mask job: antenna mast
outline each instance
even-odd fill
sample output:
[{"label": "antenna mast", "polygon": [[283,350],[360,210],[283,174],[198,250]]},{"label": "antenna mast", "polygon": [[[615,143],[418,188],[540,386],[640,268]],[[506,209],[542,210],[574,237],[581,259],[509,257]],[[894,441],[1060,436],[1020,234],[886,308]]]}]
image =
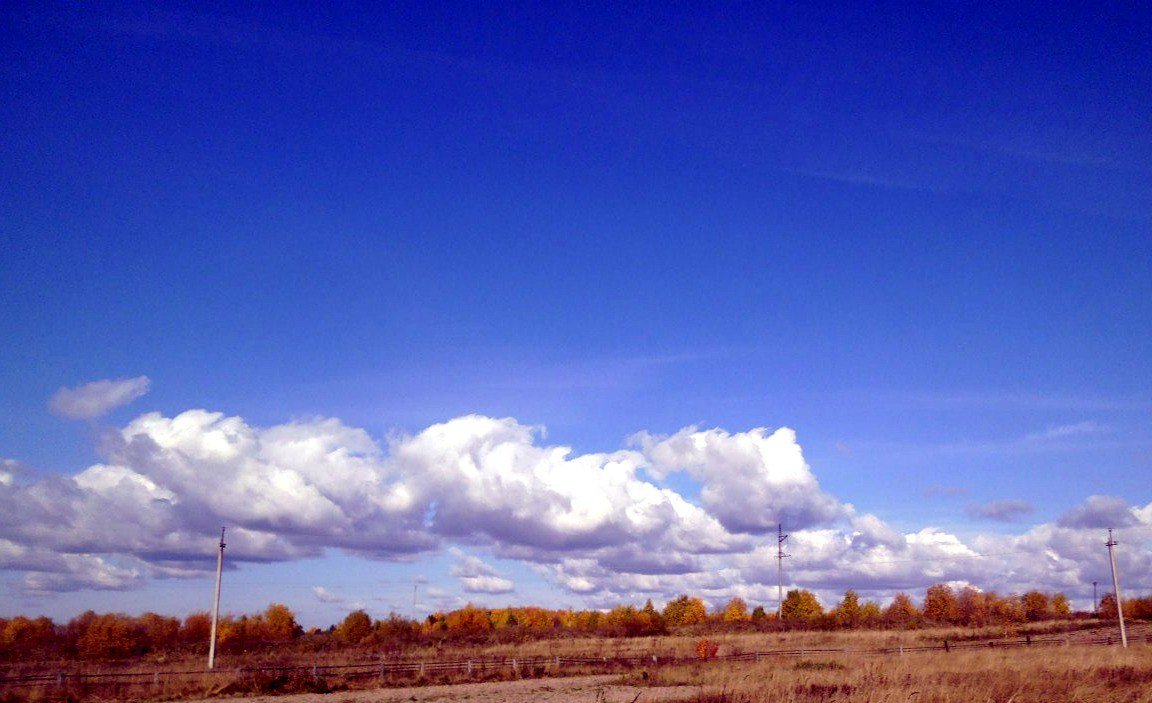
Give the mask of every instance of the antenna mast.
[{"label": "antenna mast", "polygon": [[1114,593],[1120,632],[1122,647],[1127,648],[1128,644],[1127,639],[1122,604],[1122,600],[1115,557],[1113,549],[1118,543],[1113,538],[1113,529],[1108,529],[1109,537],[1107,544],[1111,566],[1111,570],[1114,587]]},{"label": "antenna mast", "polygon": [[222,526],[220,541],[218,547],[218,558],[216,576],[214,602],[212,613],[209,654],[208,655],[208,669],[213,669],[214,667],[219,611],[223,557],[225,546],[224,538],[225,528]]},{"label": "antenna mast", "polygon": [[785,554],[783,550],[783,545],[788,536],[782,533],[782,523],[778,523],[778,549],[776,557],[778,564],[778,617],[782,618],[782,607],[784,599],[783,590],[783,559],[792,556],[789,554]]}]

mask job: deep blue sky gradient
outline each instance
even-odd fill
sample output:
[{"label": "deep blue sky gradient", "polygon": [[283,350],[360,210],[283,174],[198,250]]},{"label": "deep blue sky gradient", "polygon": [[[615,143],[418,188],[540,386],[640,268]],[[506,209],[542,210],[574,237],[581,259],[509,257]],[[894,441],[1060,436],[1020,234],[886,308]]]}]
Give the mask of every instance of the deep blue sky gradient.
[{"label": "deep blue sky gradient", "polygon": [[[672,432],[683,426],[794,427],[824,488],[899,525],[973,529],[964,500],[1024,499],[1036,505],[1036,519],[1052,519],[1094,492],[1146,503],[1152,460],[1152,47],[1149,11],[1133,2],[1075,10],[1044,5],[771,3],[665,4],[626,8],[579,3],[440,4],[418,3],[162,7],[131,3],[5,5],[0,48],[0,453],[49,473],[72,473],[94,461],[94,428],[52,417],[44,403],[59,386],[147,373],[153,393],[107,419],[113,425],[143,410],[217,409],[265,426],[296,417],[335,416],[381,436],[476,411],[549,426],[549,440],[587,451],[616,449],[635,431]],[[1085,421],[1105,430],[1038,449],[1026,436]],[[963,486],[966,498],[924,497],[931,486]]]}]

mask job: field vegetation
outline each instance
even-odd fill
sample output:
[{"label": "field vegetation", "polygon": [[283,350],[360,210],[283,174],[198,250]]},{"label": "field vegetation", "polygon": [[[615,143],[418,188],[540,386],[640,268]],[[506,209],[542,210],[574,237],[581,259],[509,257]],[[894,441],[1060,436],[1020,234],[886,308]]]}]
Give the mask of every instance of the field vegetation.
[{"label": "field vegetation", "polygon": [[[711,691],[718,685],[725,700],[761,700],[733,677],[737,670],[754,679],[770,671],[793,682],[789,700],[818,700],[799,696],[796,680],[843,701],[847,691],[890,689],[898,679],[927,689],[947,682],[927,670],[877,675],[891,665],[878,663],[866,652],[909,649],[906,662],[967,662],[977,670],[1048,654],[956,651],[945,659],[925,659],[914,648],[968,642],[1057,636],[1074,645],[1106,625],[1115,603],[1106,596],[1099,620],[1086,613],[1071,613],[1063,595],[1036,592],[1007,596],[938,584],[927,589],[920,603],[901,593],[885,609],[848,591],[836,606],[826,611],[811,592],[790,591],[778,615],[735,598],[709,613],[701,599],[682,594],[658,610],[650,601],[641,607],[624,605],[605,612],[555,610],[533,607],[488,609],[470,605],[415,621],[393,614],[379,621],[358,610],[326,629],[302,630],[290,608],[276,603],[257,614],[223,617],[220,622],[217,673],[203,673],[210,623],[206,612],[181,619],[150,613],[139,616],[87,613],[60,625],[45,617],[0,619],[0,702],[59,698],[132,698],[174,699],[217,693],[281,693],[367,686],[445,683],[636,670],[638,657],[654,662],[645,680],[667,684],[687,683]],[[328,676],[322,671],[293,668],[477,660],[466,672],[414,669],[403,675]],[[749,653],[800,649],[801,669],[776,661],[763,671],[733,662],[710,663],[705,660]],[[151,685],[81,685],[85,675],[117,676],[140,671],[158,672]],[[51,674],[60,678],[57,687],[4,686],[3,679]],[[1152,597],[1125,601],[1125,614],[1135,621],[1152,620]],[[548,659],[531,667],[479,665],[480,661]],[[1145,659],[1119,665],[1138,680],[1148,669]],[[1100,660],[1100,675],[1120,681],[1125,675]],[[1135,624],[1133,640],[1147,639],[1148,626]],[[699,667],[665,666],[669,660],[702,662]],[[566,665],[561,671],[559,658],[600,660]],[[805,658],[834,648],[832,659]],[[170,680],[159,675],[167,671],[182,674]]]},{"label": "field vegetation", "polygon": [[669,685],[694,689],[690,696],[663,694],[657,698],[642,696],[645,701],[694,701],[701,703],[871,703],[914,701],[918,703],[1049,703],[1059,701],[1095,701],[1145,703],[1152,701],[1152,648],[1145,645],[1128,648],[1078,646],[1024,649],[1000,649],[906,654],[902,656],[831,655],[720,666],[699,665],[628,674],[627,680],[638,687],[653,686],[664,692]]}]

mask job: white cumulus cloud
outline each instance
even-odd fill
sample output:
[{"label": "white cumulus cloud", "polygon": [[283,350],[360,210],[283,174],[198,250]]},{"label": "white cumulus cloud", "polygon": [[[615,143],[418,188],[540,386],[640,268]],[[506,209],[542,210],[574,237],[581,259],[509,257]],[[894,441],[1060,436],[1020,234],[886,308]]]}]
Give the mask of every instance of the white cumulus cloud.
[{"label": "white cumulus cloud", "polygon": [[701,502],[726,528],[735,532],[761,533],[775,529],[778,523],[784,522],[795,527],[807,527],[830,522],[846,514],[846,509],[836,499],[822,491],[805,460],[793,429],[782,428],[770,433],[764,427],[734,434],[718,429],[701,431],[694,428],[687,428],[667,438],[641,433],[634,438],[651,461],[650,469],[657,477],[683,471],[702,482]]},{"label": "white cumulus cloud", "polygon": [[510,580],[499,575],[493,567],[474,555],[468,555],[453,547],[452,552],[459,559],[449,573],[459,579],[464,591],[468,593],[499,594],[514,591],[514,583]]},{"label": "white cumulus cloud", "polygon": [[[0,464],[0,568],[23,574],[22,590],[44,593],[66,590],[133,588],[149,578],[183,578],[212,572],[220,525],[228,526],[228,557],[232,563],[290,561],[334,550],[375,559],[407,559],[452,548],[458,593],[501,594],[515,590],[513,580],[462,547],[523,564],[564,592],[595,606],[652,598],[658,602],[687,591],[719,604],[736,594],[770,603],[777,583],[775,523],[785,522],[792,556],[784,561],[786,585],[814,589],[826,599],[850,587],[875,597],[943,582],[970,583],[1003,591],[1074,589],[1106,572],[1103,533],[1082,529],[1108,523],[1122,529],[1124,569],[1152,568],[1152,505],[1132,509],[1121,499],[1094,497],[1057,523],[1038,525],[1018,535],[977,535],[964,538],[936,528],[896,529],[874,514],[861,514],[822,490],[791,429],[738,431],[685,429],[671,435],[638,434],[629,448],[591,454],[544,442],[542,429],[507,418],[467,415],[380,443],[362,429],[321,417],[266,427],[203,409],[174,415],[142,414],[102,442],[103,460],[70,476],[48,475],[33,480],[11,459]],[[653,481],[681,471],[700,489],[697,500]],[[324,603],[343,603],[340,596],[317,586],[313,594]]]}]

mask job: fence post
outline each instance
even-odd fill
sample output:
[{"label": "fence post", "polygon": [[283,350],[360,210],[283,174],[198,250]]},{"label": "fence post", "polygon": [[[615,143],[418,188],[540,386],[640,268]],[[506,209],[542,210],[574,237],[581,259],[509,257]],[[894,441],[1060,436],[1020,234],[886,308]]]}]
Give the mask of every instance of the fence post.
[{"label": "fence post", "polygon": [[473,672],[473,665],[472,660],[468,660],[467,663],[467,673],[470,677],[471,676]]},{"label": "fence post", "polygon": [[154,672],[153,679],[153,685],[158,687],[159,685],[159,672],[157,671],[158,672]]},{"label": "fence post", "polygon": [[901,644],[899,648],[899,653],[902,657],[904,653],[904,648],[902,644]]},{"label": "fence post", "polygon": [[518,663],[516,658],[512,658],[512,671],[514,676],[518,676]]},{"label": "fence post", "polygon": [[419,673],[422,678],[425,674],[425,663],[426,662],[422,661],[420,662],[420,666]]},{"label": "fence post", "polygon": [[561,660],[559,655],[555,655],[555,668],[558,673],[561,669]]},{"label": "fence post", "polygon": [[943,646],[946,653],[950,652],[949,642],[945,639],[943,642]]}]

